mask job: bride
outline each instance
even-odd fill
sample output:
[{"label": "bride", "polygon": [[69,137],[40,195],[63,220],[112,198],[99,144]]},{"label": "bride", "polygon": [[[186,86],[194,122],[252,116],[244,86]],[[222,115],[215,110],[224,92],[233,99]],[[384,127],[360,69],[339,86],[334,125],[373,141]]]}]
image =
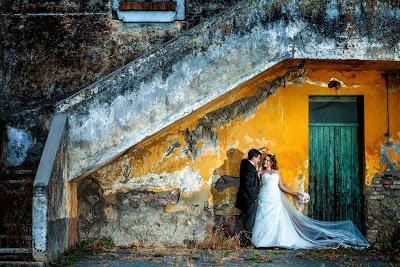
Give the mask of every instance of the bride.
[{"label": "bride", "polygon": [[323,248],[353,247],[361,249],[369,246],[367,241],[351,221],[332,222],[318,221],[303,215],[292,206],[281,191],[298,198],[300,195],[289,190],[282,183],[278,169],[276,158],[273,154],[268,154],[263,161],[263,169],[260,173],[262,181],[262,186],[259,195],[255,222],[252,233],[252,242],[255,247],[278,247],[298,249]]}]

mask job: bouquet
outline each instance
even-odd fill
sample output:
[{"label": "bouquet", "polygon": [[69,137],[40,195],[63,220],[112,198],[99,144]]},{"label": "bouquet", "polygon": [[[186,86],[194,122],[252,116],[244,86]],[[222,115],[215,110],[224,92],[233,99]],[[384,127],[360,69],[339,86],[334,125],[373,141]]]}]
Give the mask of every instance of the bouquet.
[{"label": "bouquet", "polygon": [[305,193],[299,193],[297,196],[298,201],[303,204],[305,204],[309,202],[310,200],[310,195],[308,193],[304,192]]}]

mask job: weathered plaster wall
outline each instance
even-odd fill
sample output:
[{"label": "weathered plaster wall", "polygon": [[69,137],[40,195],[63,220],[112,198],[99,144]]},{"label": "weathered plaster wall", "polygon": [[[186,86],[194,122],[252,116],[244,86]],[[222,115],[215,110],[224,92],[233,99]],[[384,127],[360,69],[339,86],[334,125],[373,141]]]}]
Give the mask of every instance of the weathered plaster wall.
[{"label": "weathered plaster wall", "polygon": [[[2,34],[1,48],[3,65],[1,70],[2,80],[1,88],[2,112],[10,112],[23,111],[31,108],[35,108],[40,104],[47,104],[51,106],[55,101],[63,98],[97,80],[119,67],[163,43],[180,34],[179,27],[148,28],[148,27],[133,29],[128,31],[123,29],[120,21],[111,20],[109,13],[82,13],[81,15],[74,15],[69,13],[58,15],[25,15],[13,14],[1,16]],[[98,10],[89,10],[93,12]]]},{"label": "weathered plaster wall", "polygon": [[399,130],[400,126],[400,113],[399,109],[400,97],[400,80],[397,72],[396,79],[388,80],[389,97],[388,102],[390,108],[389,119],[389,129],[390,137],[382,144],[380,144],[380,162],[382,172],[376,172],[372,180],[371,186],[367,188],[365,193],[366,205],[366,216],[367,236],[369,240],[387,245],[398,246],[400,241],[400,134]]},{"label": "weathered plaster wall", "polygon": [[[216,1],[210,6],[209,2],[193,1],[188,1],[186,9],[188,13],[187,20],[170,24],[156,25],[137,25],[128,29],[120,21],[113,19],[110,0],[74,1],[70,0],[52,1],[6,1],[2,0],[0,6],[0,118],[4,117],[8,126],[17,128],[34,137],[38,142],[36,151],[28,152],[30,158],[38,163],[54,112],[53,106],[56,101],[63,99],[82,88],[96,81],[136,58],[143,55],[164,43],[180,35],[186,30],[194,26],[201,20],[211,17],[231,5],[236,1]],[[32,166],[22,166],[27,169]]]},{"label": "weathered plaster wall", "polygon": [[109,0],[89,0],[85,1],[67,0],[54,1],[50,0],[39,1],[29,0],[18,0],[14,1],[2,0],[0,2],[0,7],[3,12],[18,13],[26,13],[33,12],[31,13],[48,12],[57,12],[61,13],[66,12],[97,12],[108,11],[110,3]]},{"label": "weathered plaster wall", "polygon": [[185,0],[186,14],[186,22],[184,25],[185,28],[190,28],[196,25],[200,22],[209,18],[213,17],[213,16],[222,12],[228,8],[240,2],[242,0]]},{"label": "weathered plaster wall", "polygon": [[124,30],[121,23],[110,19],[110,14],[59,15],[50,16],[42,15],[0,15],[1,34],[4,38],[0,38],[0,59],[2,63],[0,69],[0,111],[6,119],[8,125],[26,130],[44,144],[53,113],[53,106],[55,102],[68,96],[85,86],[92,83],[128,62],[176,36],[181,33],[180,27],[146,28],[133,29],[128,31]]},{"label": "weathered plaster wall", "polygon": [[[364,97],[364,135],[365,171],[364,184],[368,188],[374,177],[382,175],[390,164],[396,164],[395,170],[399,171],[399,151],[394,152],[389,164],[381,161],[382,156],[381,147],[385,145],[386,121],[386,90],[382,71],[374,70],[341,70],[344,66],[334,62],[323,65],[331,69],[322,69],[311,61],[300,67],[298,62],[286,62],[278,68],[270,70],[247,82],[240,88],[210,103],[189,116],[129,150],[117,160],[83,180],[79,186],[79,228],[80,238],[85,239],[100,236],[111,236],[117,244],[174,245],[202,240],[210,224],[227,222],[233,230],[241,225],[237,218],[238,212],[234,207],[238,182],[240,160],[245,157],[249,148],[267,146],[277,157],[284,183],[294,191],[308,191],[308,100],[310,95],[356,95]],[[396,144],[400,141],[399,106],[400,87],[389,91],[392,141]],[[342,82],[342,87],[337,90],[326,86],[332,77]],[[184,238],[176,238],[182,231]],[[176,227],[171,227],[171,217]]]},{"label": "weathered plaster wall", "polygon": [[[276,2],[252,1],[244,1],[223,14],[192,29],[182,36],[168,43],[144,57],[138,59],[62,102],[57,107],[57,112],[68,112],[70,128],[69,154],[71,179],[88,173],[110,161],[137,143],[197,109],[286,58],[352,59],[399,60],[399,38],[398,31],[400,20],[397,13],[391,10],[398,10],[389,3],[377,2],[373,9],[363,9],[364,4],[357,1],[344,1],[331,6],[311,1],[282,1]],[[338,16],[330,17],[331,12],[338,12]],[[314,5],[319,7],[312,12]],[[371,29],[370,33],[364,30]]]},{"label": "weathered plaster wall", "polygon": [[[5,148],[3,154],[3,164],[7,166],[19,166],[27,160],[28,156],[28,152],[32,150],[35,146],[35,140],[27,133],[19,129],[11,127],[7,127],[5,130],[6,134],[5,133],[7,142],[5,144]],[[34,153],[30,153],[31,156]]]}]

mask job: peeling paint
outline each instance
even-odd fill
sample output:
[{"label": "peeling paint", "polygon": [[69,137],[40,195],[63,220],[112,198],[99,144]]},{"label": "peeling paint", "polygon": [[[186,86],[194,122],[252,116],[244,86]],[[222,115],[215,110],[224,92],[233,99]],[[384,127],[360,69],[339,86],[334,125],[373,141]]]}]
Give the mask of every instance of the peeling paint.
[{"label": "peeling paint", "polygon": [[7,138],[8,140],[6,150],[6,159],[7,163],[11,166],[18,166],[22,164],[26,160],[28,153],[29,149],[33,148],[35,141],[30,134],[20,129],[15,128],[11,127],[8,127],[7,132]]},{"label": "peeling paint", "polygon": [[386,144],[381,145],[380,150],[380,159],[379,163],[386,166],[390,172],[399,172],[400,174],[400,142],[391,142]]},{"label": "peeling paint", "polygon": [[[112,160],[129,148],[177,121],[226,93],[237,88],[264,71],[285,59],[293,58],[324,59],[400,60],[400,56],[397,48],[400,36],[396,34],[391,35],[391,43],[379,30],[367,34],[362,28],[379,29],[373,25],[384,23],[388,18],[377,20],[364,20],[358,12],[369,14],[369,10],[357,11],[356,9],[339,5],[334,0],[326,3],[303,1],[294,3],[290,1],[276,2],[264,1],[240,2],[222,16],[212,19],[173,41],[124,67],[59,104],[57,110],[68,112],[70,131],[69,156],[70,162],[69,169],[70,179],[86,174]],[[393,30],[397,25],[392,18],[388,24]],[[331,22],[337,15],[337,11],[341,20],[336,23]],[[381,3],[378,7],[384,10],[388,9],[387,5]],[[64,103],[76,103],[65,108]],[[88,92],[98,92],[83,97]],[[303,81],[294,79],[293,82],[303,83]],[[283,82],[278,80],[275,88]],[[203,149],[210,150],[207,144]],[[237,24],[238,19],[244,23]]]},{"label": "peeling paint", "polygon": [[330,0],[327,6],[326,13],[326,19],[333,22],[338,20],[339,18],[339,12],[336,0]]},{"label": "peeling paint", "polygon": [[173,144],[172,144],[165,153],[165,155],[164,153],[165,157],[169,157],[174,151],[176,148],[180,148],[181,146],[182,145],[178,142],[177,142]]},{"label": "peeling paint", "polygon": [[[94,179],[98,181],[108,198],[113,199],[112,195],[142,190],[149,192],[168,192],[172,190],[178,190],[180,194],[177,203],[167,203],[162,211],[157,211],[158,217],[164,214],[190,214],[207,218],[204,224],[237,216],[239,212],[234,206],[238,182],[240,161],[251,147],[259,147],[267,145],[277,157],[283,181],[291,190],[308,192],[308,96],[313,95],[364,95],[365,115],[364,129],[365,141],[364,148],[366,168],[364,182],[368,186],[371,178],[384,171],[384,166],[379,163],[381,155],[380,148],[384,144],[385,118],[380,115],[385,109],[386,98],[383,79],[380,71],[337,71],[333,64],[332,69],[315,70],[307,69],[306,63],[299,82],[282,82],[281,77],[286,75],[293,65],[289,64],[282,69],[259,76],[231,94],[226,95],[183,120],[132,149],[113,163],[93,174]],[[400,133],[399,112],[392,102],[398,103],[399,91],[392,90],[391,95],[391,106],[392,128],[395,133]],[[262,87],[266,81],[281,81],[270,96]],[[345,85],[337,89],[328,88],[327,84],[333,77]],[[175,223],[186,228],[186,218],[181,216]],[[307,207],[294,203],[297,209],[307,213]],[[124,176],[129,165],[132,169],[128,178]],[[396,151],[398,142],[397,137],[392,140]],[[388,152],[388,158],[395,159],[396,154]],[[133,220],[129,217],[120,218],[116,220]],[[112,223],[107,222],[105,228],[111,227]],[[125,243],[130,239],[124,237]]]},{"label": "peeling paint", "polygon": [[118,182],[112,185],[113,188],[105,189],[105,194],[114,193],[118,191],[127,191],[135,189],[136,190],[143,189],[149,187],[161,189],[172,189],[176,188],[182,192],[193,192],[198,191],[204,182],[200,176],[197,170],[193,170],[187,167],[178,171],[170,173],[163,173],[159,174],[151,173],[145,175],[141,177],[131,177],[129,181],[125,183]]}]

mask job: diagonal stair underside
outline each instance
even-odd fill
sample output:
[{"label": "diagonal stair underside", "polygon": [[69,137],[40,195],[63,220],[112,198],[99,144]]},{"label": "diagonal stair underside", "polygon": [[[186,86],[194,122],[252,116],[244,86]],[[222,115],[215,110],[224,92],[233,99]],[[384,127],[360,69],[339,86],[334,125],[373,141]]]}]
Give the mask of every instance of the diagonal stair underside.
[{"label": "diagonal stair underside", "polygon": [[369,10],[362,9],[363,1],[340,1],[340,5],[333,1],[320,2],[314,7],[311,1],[268,1],[255,0],[242,2],[214,18],[197,26],[179,37],[125,66],[56,105],[58,113],[66,113],[68,117],[68,180],[83,176],[99,168],[142,140],[166,127],[281,61],[289,58],[383,60],[400,61],[400,8],[394,7],[389,3],[382,3]]}]

